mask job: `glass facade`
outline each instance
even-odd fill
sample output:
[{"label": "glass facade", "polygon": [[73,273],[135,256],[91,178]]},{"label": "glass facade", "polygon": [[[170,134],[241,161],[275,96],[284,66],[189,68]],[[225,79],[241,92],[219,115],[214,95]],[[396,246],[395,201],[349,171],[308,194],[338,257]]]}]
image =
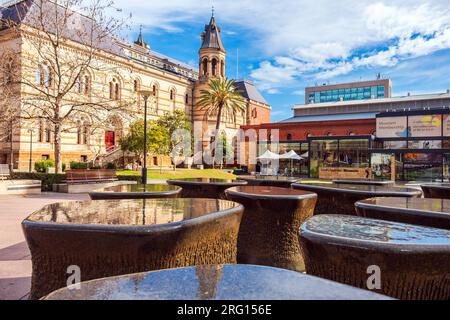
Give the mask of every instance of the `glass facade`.
[{"label": "glass facade", "polygon": [[326,90],[320,91],[310,92],[308,96],[308,103],[321,103],[328,102],[345,101],[356,100],[379,99],[385,97],[385,86],[370,86],[368,87],[348,88],[342,89]]},{"label": "glass facade", "polygon": [[369,168],[370,166],[369,145],[370,143],[368,138],[349,139],[347,138],[338,138],[334,139],[314,139],[310,140],[310,162],[309,175],[313,178],[319,178],[320,172],[320,168]]}]

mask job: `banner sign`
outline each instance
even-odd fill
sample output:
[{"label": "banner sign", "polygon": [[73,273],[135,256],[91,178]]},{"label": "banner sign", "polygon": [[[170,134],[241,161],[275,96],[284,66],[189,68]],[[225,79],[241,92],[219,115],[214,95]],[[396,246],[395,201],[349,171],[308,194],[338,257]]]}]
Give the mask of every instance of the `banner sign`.
[{"label": "banner sign", "polygon": [[403,117],[383,117],[377,118],[376,130],[376,134],[378,138],[384,138],[407,137],[407,117],[405,116]]},{"label": "banner sign", "polygon": [[442,133],[442,115],[420,115],[418,116],[410,116],[408,120],[409,130],[409,137],[440,137]]}]

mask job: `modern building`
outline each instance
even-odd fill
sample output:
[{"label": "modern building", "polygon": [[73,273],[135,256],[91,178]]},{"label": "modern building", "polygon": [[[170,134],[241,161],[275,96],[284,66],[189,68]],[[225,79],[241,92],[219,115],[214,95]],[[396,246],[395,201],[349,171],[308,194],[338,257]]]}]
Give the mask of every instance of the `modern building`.
[{"label": "modern building", "polygon": [[326,83],[320,86],[306,87],[305,90],[305,104],[320,103],[343,101],[376,99],[385,98],[391,98],[392,84],[389,79],[376,79],[378,80],[359,82],[347,83],[330,85]]},{"label": "modern building", "polygon": [[[226,52],[219,27],[212,16],[201,36],[198,69],[156,51],[147,43],[141,33],[136,42],[130,43],[112,36],[94,45],[95,50],[85,45],[77,36],[95,21],[75,12],[70,18],[76,32],[67,32],[67,39],[60,45],[66,59],[84,59],[94,51],[92,59],[96,67],[88,70],[81,76],[65,104],[69,105],[101,103],[112,107],[102,117],[102,121],[95,121],[99,114],[75,116],[62,128],[62,161],[67,164],[71,161],[89,161],[100,159],[104,162],[124,163],[126,159],[119,147],[121,138],[127,133],[130,123],[143,118],[144,101],[141,95],[142,90],[152,92],[152,97],[148,101],[148,120],[154,120],[166,113],[181,109],[193,121],[202,121],[205,130],[213,126],[217,117],[200,109],[197,105],[200,90],[206,86],[209,79],[226,76]],[[11,83],[11,96],[7,99],[0,99],[0,109],[11,105],[18,113],[30,111],[30,97],[39,97],[41,91],[56,92],[55,76],[52,72],[51,61],[44,61],[42,53],[48,49],[39,32],[39,16],[43,11],[49,21],[53,21],[51,15],[63,9],[50,0],[22,0],[9,2],[0,9],[0,48],[1,80],[11,78],[2,71],[9,70],[23,82],[35,83],[41,86],[31,89],[23,85],[12,85],[12,81],[2,81],[1,85]],[[0,128],[0,163],[12,164],[15,169],[28,170],[29,162],[54,158],[55,125],[45,120],[21,120],[15,122],[10,134],[5,125]],[[222,118],[222,126],[231,137],[241,125],[270,122],[270,107],[251,82],[237,82],[237,88],[247,100],[247,109],[234,117],[225,113]],[[133,111],[132,117],[114,110],[114,106],[128,103]],[[154,155],[149,157],[149,166],[159,166],[160,157]],[[11,23],[20,27],[20,32],[11,29]],[[170,165],[170,158],[165,157],[162,165]],[[4,93],[4,87],[0,86],[0,94]]]},{"label": "modern building", "polygon": [[[294,116],[281,122],[252,126],[245,126],[246,129],[266,129],[270,132],[278,129],[280,142],[276,147],[269,141],[260,143],[261,150],[270,147],[275,147],[276,151],[282,153],[293,150],[306,159],[296,163],[293,169],[295,174],[315,178],[364,178],[368,176],[381,179],[412,180],[423,180],[428,181],[449,179],[450,145],[450,90],[443,93],[380,98],[376,99],[343,101],[297,105],[293,107]],[[283,171],[291,165],[288,161],[284,161],[279,168]],[[367,82],[363,82],[360,87],[366,86]],[[255,170],[255,166],[251,166],[249,170]]]}]

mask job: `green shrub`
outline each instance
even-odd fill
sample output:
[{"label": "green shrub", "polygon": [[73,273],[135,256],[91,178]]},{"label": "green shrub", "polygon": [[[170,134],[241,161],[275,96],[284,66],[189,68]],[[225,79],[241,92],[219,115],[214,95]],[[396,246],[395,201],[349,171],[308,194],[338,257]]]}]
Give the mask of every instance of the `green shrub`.
[{"label": "green shrub", "polygon": [[42,184],[42,191],[52,191],[53,187],[53,184],[61,184],[64,179],[65,181],[65,174],[57,174],[35,173],[13,172],[11,175],[11,179],[20,180],[40,180]]},{"label": "green shrub", "polygon": [[108,164],[107,162],[106,169],[110,169],[113,170],[117,169],[117,167],[115,163],[109,162]]},{"label": "green shrub", "polygon": [[123,181],[136,181],[138,183],[142,183],[142,181],[141,176],[137,175],[119,175],[117,176],[118,180]]},{"label": "green shrub", "polygon": [[42,173],[46,173],[48,168],[55,168],[55,161],[51,159],[47,160],[44,160],[36,161],[34,165],[34,168],[36,172]]},{"label": "green shrub", "polygon": [[70,168],[73,169],[88,169],[88,163],[83,162],[71,161],[70,164]]}]

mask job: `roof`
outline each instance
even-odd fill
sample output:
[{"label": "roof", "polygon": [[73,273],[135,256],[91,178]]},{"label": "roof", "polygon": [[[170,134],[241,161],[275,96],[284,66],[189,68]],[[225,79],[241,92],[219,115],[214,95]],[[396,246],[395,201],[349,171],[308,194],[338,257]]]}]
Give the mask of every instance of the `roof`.
[{"label": "roof", "polygon": [[[65,8],[56,3],[49,0],[24,0],[7,3],[4,7],[0,8],[0,13],[2,24],[5,29],[5,24],[11,23],[18,24],[23,24],[37,29],[41,29],[41,18],[46,28],[45,31],[51,33],[59,32],[64,38],[83,44],[89,44],[92,40],[98,48],[120,56],[124,56],[123,50],[115,44],[115,39],[112,35],[105,33],[95,21],[88,17],[78,12],[73,12],[66,15]],[[55,20],[55,15],[62,17],[67,17],[67,22],[58,26]]]},{"label": "roof", "polygon": [[220,49],[220,50],[225,51],[225,50],[221,37],[220,32],[221,32],[220,28],[216,24],[214,16],[212,16],[209,24],[205,26],[205,30],[202,34],[202,44],[201,49],[211,48]]},{"label": "roof", "polygon": [[[52,32],[51,28],[55,25],[54,20],[55,9],[62,17],[64,8],[49,0],[23,0],[19,1],[11,1],[0,6],[0,21],[4,27],[5,22],[21,23],[37,28],[38,19],[40,16],[40,7],[42,6],[44,19],[50,22],[45,25],[50,29],[46,31]],[[131,44],[125,42],[110,35],[105,36],[101,29],[96,25],[94,21],[80,13],[76,12],[69,16],[71,20],[63,25],[72,27],[67,30],[62,30],[62,33],[65,38],[81,43],[90,42],[91,36],[84,37],[83,34],[88,34],[91,29],[94,31],[94,42],[98,48],[124,58],[130,58],[122,46],[130,48]],[[136,44],[141,45],[143,53],[152,56],[161,60],[166,60],[170,63],[184,68],[196,72],[196,69],[189,65],[152,50],[147,46],[141,32],[139,38]]]},{"label": "roof", "polygon": [[293,109],[301,109],[333,107],[343,106],[362,105],[366,105],[381,104],[401,102],[420,101],[427,100],[450,99],[450,92],[443,93],[439,93],[418,95],[413,95],[385,98],[376,99],[358,100],[340,101],[334,102],[318,103],[303,105],[294,105]]},{"label": "roof", "polygon": [[253,83],[247,80],[242,80],[244,81],[239,81],[235,83],[236,90],[241,93],[242,96],[248,99],[268,105],[270,105],[268,103],[260,93],[254,85]]},{"label": "roof", "polygon": [[278,122],[279,123],[286,123],[309,122],[331,121],[336,120],[354,120],[371,119],[375,119],[378,113],[356,113],[352,114],[341,114],[331,115],[309,116],[304,116],[294,117]]}]

